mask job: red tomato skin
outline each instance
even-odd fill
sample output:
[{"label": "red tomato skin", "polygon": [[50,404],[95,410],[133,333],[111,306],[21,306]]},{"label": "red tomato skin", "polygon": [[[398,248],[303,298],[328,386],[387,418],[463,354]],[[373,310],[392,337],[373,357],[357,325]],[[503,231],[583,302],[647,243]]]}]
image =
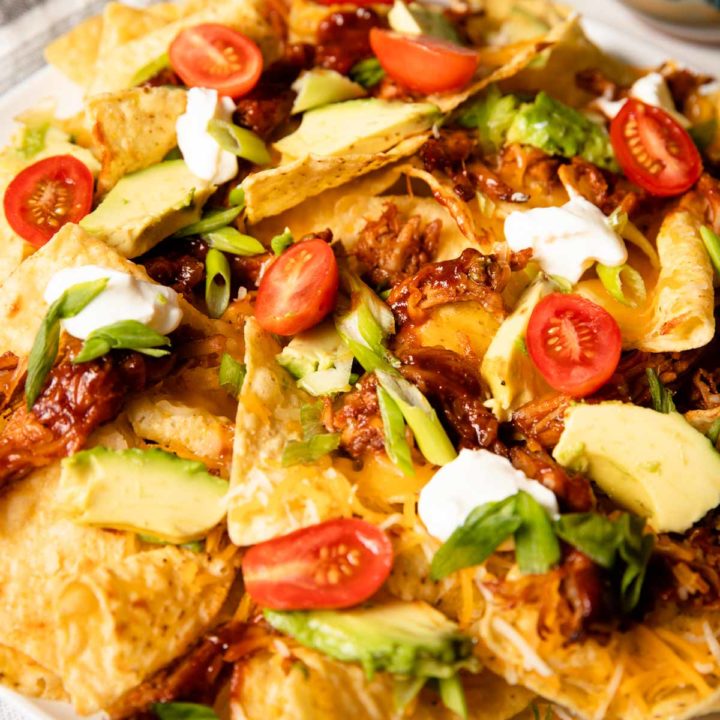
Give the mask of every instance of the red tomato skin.
[{"label": "red tomato skin", "polygon": [[[334,253],[326,241],[316,238],[297,243],[277,258],[265,273],[260,283],[255,304],[255,317],[263,329],[281,335],[293,335],[313,327],[334,309],[337,299],[339,284],[339,272]],[[293,267],[293,263],[302,259],[304,253],[308,253],[307,261],[298,267]],[[296,277],[288,277],[288,272],[294,272]]]},{"label": "red tomato skin", "polygon": [[[552,388],[575,397],[586,397],[602,387],[615,372],[621,356],[622,342],[620,329],[616,321],[606,310],[587,299],[574,294],[553,293],[542,299],[533,310],[528,324],[526,343],[530,357],[540,373]],[[593,342],[591,363],[579,363],[571,359],[551,356],[546,346],[546,333],[553,320],[569,311],[580,316],[591,333]]]},{"label": "red tomato skin", "polygon": [[[326,521],[256,545],[247,550],[242,562],[243,576],[247,593],[262,607],[279,610],[338,609],[360,604],[376,593],[389,576],[393,561],[392,544],[383,530],[365,521],[352,518]],[[321,582],[329,577],[326,566],[329,560],[319,557],[324,547],[331,558],[336,549],[344,545],[345,551],[344,557],[354,552],[353,564],[345,560],[344,565],[349,574],[337,570],[337,582]]]},{"label": "red tomato skin", "polygon": [[[242,97],[251,91],[259,81],[263,68],[262,54],[256,43],[250,38],[225,25],[211,23],[207,23],[184,29],[175,37],[168,51],[171,66],[187,86],[192,87],[198,86],[217,90],[219,94],[235,98]],[[204,70],[199,64],[207,58],[207,54],[203,55],[203,49],[207,49],[214,41],[222,43],[224,48],[231,48],[242,57],[244,64],[242,69],[223,77]]]},{"label": "red tomato skin", "polygon": [[392,5],[395,0],[352,0],[348,3],[340,2],[337,0],[313,0],[316,4],[328,6],[341,6],[349,4],[360,7],[375,5]]},{"label": "red tomato skin", "polygon": [[461,89],[469,83],[474,75],[479,62],[477,52],[440,39],[423,36],[409,36],[378,28],[373,28],[370,33],[371,46],[381,65],[388,75],[407,88],[425,94],[429,94]]},{"label": "red tomato skin", "polygon": [[[619,164],[629,179],[653,195],[667,197],[681,194],[689,189],[697,182],[703,171],[702,159],[697,148],[686,130],[664,110],[631,98],[623,106],[618,114],[612,121],[610,127],[611,142]],[[673,153],[668,152],[668,159],[676,165],[675,170],[665,174],[671,176],[664,178],[656,175],[642,165],[632,152],[626,133],[628,123],[637,123],[638,128],[646,128],[648,132],[657,137],[653,129],[660,127],[672,140],[672,144],[678,149]],[[647,146],[644,142],[642,146],[652,160],[659,160],[654,155],[650,155]],[[663,137],[657,139],[668,147]]]},{"label": "red tomato skin", "polygon": [[[35,163],[22,170],[11,182],[6,189],[3,200],[3,209],[9,224],[16,233],[36,248],[42,247],[67,222],[77,222],[90,212],[92,205],[94,182],[92,174],[86,165],[72,155],[60,155],[46,158]],[[26,204],[37,184],[45,181],[50,181],[60,185],[71,192],[72,201],[61,222],[55,227],[42,227],[28,217],[29,211]]]}]

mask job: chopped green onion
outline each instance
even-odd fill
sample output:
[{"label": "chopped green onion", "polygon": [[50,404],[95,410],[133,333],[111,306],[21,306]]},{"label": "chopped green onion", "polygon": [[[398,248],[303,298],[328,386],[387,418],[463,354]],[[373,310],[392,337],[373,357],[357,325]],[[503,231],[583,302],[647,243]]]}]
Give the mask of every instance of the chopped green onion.
[{"label": "chopped green onion", "polygon": [[227,226],[202,235],[202,238],[207,241],[210,247],[220,251],[243,256],[252,256],[264,253],[266,248],[256,239],[251,236],[241,233],[235,228],[231,226]]},{"label": "chopped green onion", "polygon": [[560,545],[554,532],[552,523],[545,509],[529,494],[522,491],[518,493],[516,507],[522,523],[514,534],[517,565],[523,574],[539,574],[547,572],[560,561],[561,554]]},{"label": "chopped green onion", "polygon": [[406,709],[417,696],[428,681],[428,677],[412,677],[396,675],[392,677],[394,681],[393,688],[393,702],[394,708],[400,717],[404,716]]},{"label": "chopped green onion", "polygon": [[[137,536],[139,540],[148,544],[167,545],[175,544],[152,535],[140,534],[138,532]],[[204,540],[197,540],[179,544],[178,547],[197,553],[204,551]]]},{"label": "chopped green onion", "polygon": [[236,360],[228,353],[224,353],[221,359],[219,370],[219,379],[220,385],[228,391],[231,395],[237,399],[239,397],[247,371],[245,364]]},{"label": "chopped green onion", "polygon": [[35,156],[45,148],[46,142],[46,135],[50,126],[47,121],[38,125],[26,126],[23,133],[22,141],[18,151],[26,158],[30,158]]},{"label": "chopped green onion", "polygon": [[205,263],[206,273],[205,298],[210,318],[220,318],[229,305],[231,286],[231,276],[229,263],[224,254],[218,250],[211,248],[207,254]]},{"label": "chopped green onion", "polygon": [[171,237],[180,238],[195,235],[200,235],[210,233],[227,226],[235,220],[240,214],[244,208],[241,205],[228,208],[219,208],[210,210],[198,221],[184,227],[174,233]]},{"label": "chopped green onion", "polygon": [[241,185],[237,185],[229,192],[228,197],[228,201],[232,207],[233,206],[244,208],[245,206],[245,193],[244,189]]},{"label": "chopped green onion", "polygon": [[168,53],[166,52],[152,60],[138,70],[133,76],[130,82],[131,86],[141,85],[154,77],[163,70],[170,67],[170,61]]},{"label": "chopped green onion", "polygon": [[323,403],[319,401],[314,403],[303,404],[300,409],[300,419],[304,439],[309,439],[316,435],[321,434],[325,431],[325,427],[322,422],[322,417]]},{"label": "chopped green onion", "polygon": [[271,248],[274,254],[277,256],[281,255],[285,250],[293,244],[294,240],[289,228],[286,227],[282,233],[273,237],[271,241]]},{"label": "chopped green onion", "polygon": [[208,132],[223,149],[239,157],[247,160],[257,165],[266,165],[272,160],[265,144],[259,136],[247,129],[226,121],[215,118],[208,123]]},{"label": "chopped green onion", "polygon": [[656,411],[667,414],[676,410],[672,397],[672,392],[667,389],[660,380],[655,370],[646,367],[646,374],[650,390],[653,407]]},{"label": "chopped green onion", "polygon": [[634,308],[645,302],[647,295],[645,284],[641,274],[628,264],[612,267],[598,263],[595,269],[605,289],[614,299],[623,304]]},{"label": "chopped green onion", "polygon": [[78,364],[88,362],[104,355],[114,349],[130,349],[154,357],[159,357],[169,354],[168,350],[162,348],[171,345],[170,339],[136,320],[126,320],[105,326],[92,331],[85,340],[81,350],[72,360],[73,364]]},{"label": "chopped green onion", "polygon": [[288,442],[283,452],[281,464],[286,467],[298,464],[311,463],[330,453],[339,447],[340,435],[336,433],[323,433],[315,435],[308,440],[300,441],[292,441]]},{"label": "chopped green onion", "polygon": [[38,330],[29,355],[25,389],[26,409],[31,409],[41,392],[46,378],[52,367],[58,352],[61,326],[61,320],[73,317],[83,310],[92,300],[104,290],[108,282],[108,277],[77,284],[69,288],[50,306]]},{"label": "chopped green onion", "polygon": [[218,720],[218,716],[211,707],[199,704],[182,702],[171,702],[167,703],[156,703],[152,705],[152,710],[160,720]]},{"label": "chopped green onion", "polygon": [[707,432],[707,437],[709,438],[713,445],[717,445],[718,439],[720,436],[720,418],[717,418],[711,425]]},{"label": "chopped green onion", "polygon": [[703,226],[700,230],[701,237],[706,248],[709,256],[717,274],[720,275],[720,238],[712,229],[707,226]]},{"label": "chopped green onion", "polygon": [[414,476],[415,472],[411,455],[411,451],[406,438],[404,418],[399,407],[386,390],[378,385],[377,390],[378,402],[384,429],[384,443],[387,454],[394,464],[399,467],[405,476]]},{"label": "chopped green onion", "polygon": [[509,537],[521,526],[522,520],[517,511],[517,496],[513,495],[501,501],[486,503],[474,509],[469,515],[462,526],[458,527],[436,553],[431,564],[430,578],[434,580],[439,580],[458,570],[481,564]]},{"label": "chopped green onion", "polygon": [[463,720],[467,720],[468,716],[468,709],[461,677],[457,673],[449,677],[438,679],[439,693],[444,706],[451,711],[460,716]]},{"label": "chopped green onion", "polygon": [[373,57],[360,61],[353,66],[350,71],[350,78],[355,82],[367,89],[371,88],[378,84],[385,76],[385,72],[377,59]]},{"label": "chopped green onion", "polygon": [[556,275],[552,275],[548,277],[556,287],[558,291],[564,294],[567,294],[573,292],[573,284],[567,279],[563,277]]},{"label": "chopped green onion", "polygon": [[607,218],[607,222],[610,228],[625,240],[633,244],[641,250],[649,259],[654,269],[659,269],[660,265],[659,257],[656,250],[641,231],[629,219],[628,214],[619,207]]},{"label": "chopped green onion", "polygon": [[376,375],[382,388],[386,390],[399,407],[407,423],[413,432],[418,447],[424,456],[430,463],[441,466],[447,464],[455,458],[457,454],[445,430],[439,420],[435,411],[419,389],[399,374],[378,369]]}]

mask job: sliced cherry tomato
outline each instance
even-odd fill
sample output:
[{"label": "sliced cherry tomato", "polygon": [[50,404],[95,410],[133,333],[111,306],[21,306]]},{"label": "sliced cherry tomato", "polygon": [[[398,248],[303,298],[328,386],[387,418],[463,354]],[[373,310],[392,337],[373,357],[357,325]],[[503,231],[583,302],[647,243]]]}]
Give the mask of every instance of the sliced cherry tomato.
[{"label": "sliced cherry tomato", "polygon": [[263,67],[263,59],[260,49],[252,39],[224,25],[208,23],[187,28],[179,33],[170,46],[169,56],[172,67],[186,85],[204,87],[217,90],[220,94],[235,98],[243,96],[255,87],[261,75]]},{"label": "sliced cherry tomato", "polygon": [[617,367],[621,352],[621,334],[617,322],[607,311],[589,300],[574,294],[554,293],[541,300],[534,309],[528,324],[526,343],[531,358],[546,381],[556,390],[578,397],[587,396],[607,382]]},{"label": "sliced cherry tomato", "polygon": [[394,80],[408,88],[426,94],[449,91],[461,88],[470,82],[478,66],[478,57],[476,51],[462,47],[447,41],[432,37],[404,35],[379,28],[373,28],[370,33],[371,46],[382,67]]},{"label": "sliced cherry tomato", "polygon": [[672,196],[686,192],[699,178],[703,169],[700,155],[690,136],[682,126],[664,110],[644,103],[636,99],[629,99],[611,123],[610,134],[613,147],[619,163],[625,173],[632,181],[652,194],[659,196]]},{"label": "sliced cherry tomato", "polygon": [[319,238],[298,242],[281,255],[270,267],[261,280],[255,304],[255,314],[258,321],[265,330],[281,335],[293,335],[314,326],[335,307],[339,283],[338,265],[333,252],[327,243]]},{"label": "sliced cherry tomato", "polygon": [[392,567],[393,557],[392,545],[386,534],[378,527],[359,519],[336,519],[305,528],[275,539],[258,544],[249,549],[242,561],[243,575],[247,592],[261,606],[279,610],[330,609],[347,607],[361,603],[374,594],[386,580]]},{"label": "sliced cherry tomato", "polygon": [[326,5],[343,5],[348,4],[362,7],[370,5],[389,5],[393,4],[394,0],[352,0],[348,3],[339,2],[339,0],[314,0],[315,4]]},{"label": "sliced cherry tomato", "polygon": [[93,176],[85,164],[70,154],[50,157],[39,161],[21,171],[9,184],[4,195],[4,211],[9,224],[16,233],[37,248],[43,246],[67,222],[77,222],[91,211],[93,196]]}]

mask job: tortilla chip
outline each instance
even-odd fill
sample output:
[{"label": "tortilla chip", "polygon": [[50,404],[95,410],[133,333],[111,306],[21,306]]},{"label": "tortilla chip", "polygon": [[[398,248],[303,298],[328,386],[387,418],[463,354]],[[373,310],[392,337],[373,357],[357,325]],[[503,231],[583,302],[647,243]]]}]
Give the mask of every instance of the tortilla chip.
[{"label": "tortilla chip", "polygon": [[102,19],[102,29],[99,40],[97,58],[106,58],[113,50],[160,28],[174,20],[179,13],[175,9],[172,16],[168,17],[152,8],[145,9],[131,7],[119,2],[110,2],[103,8]]},{"label": "tortilla chip", "polygon": [[201,461],[212,470],[219,470],[222,477],[228,477],[231,457],[234,431],[232,422],[226,418],[219,417],[202,408],[190,406],[160,391],[150,391],[132,400],[125,410],[134,431],[140,438],[159,444],[163,448],[186,458]]},{"label": "tortilla chip", "polygon": [[[359,665],[340,662],[306,648],[296,647],[291,650],[295,662],[289,666],[286,658],[278,653],[265,652],[254,656],[244,664],[231,700],[231,716],[233,720],[329,720],[345,717],[355,720],[385,720],[397,716],[393,689],[395,680],[387,673],[379,673],[369,680]],[[509,686],[501,679],[487,671],[473,676],[463,675],[470,720],[508,720],[527,707],[534,695],[523,688]],[[408,720],[455,720],[458,716],[440,705],[436,691],[427,690],[421,693],[412,710],[402,716]]]},{"label": "tortilla chip", "polygon": [[132,533],[107,531],[76,525],[63,514],[58,501],[59,463],[31,475],[5,493],[0,510],[0,604],[4,609],[4,621],[0,630],[0,644],[17,649],[60,678],[78,713],[94,712],[182,653],[205,631],[222,605],[235,573],[230,558],[219,559],[172,546],[143,546]]},{"label": "tortilla chip", "polygon": [[186,94],[183,90],[160,87],[142,87],[94,97],[88,103],[87,108],[92,126],[94,148],[102,163],[102,168],[98,178],[97,189],[100,194],[106,193],[126,174],[143,169],[161,161],[177,143],[175,126],[177,118],[186,110]]},{"label": "tortilla chip", "polygon": [[138,71],[167,52],[169,46],[178,33],[185,28],[204,23],[219,23],[238,29],[256,41],[261,48],[266,64],[280,55],[280,40],[263,14],[263,6],[260,0],[207,0],[199,10],[117,47],[98,58],[95,75],[87,93],[91,95],[130,88]]},{"label": "tortilla chip", "polygon": [[12,648],[0,645],[0,685],[7,687],[14,691],[26,696],[51,700],[65,700],[67,696],[59,678],[22,653]]},{"label": "tortilla chip", "polygon": [[[720,627],[720,612],[680,613],[671,607],[622,633],[616,632],[601,640],[590,637],[571,643],[544,623],[542,633],[538,632],[541,600],[533,601],[528,597],[522,604],[490,598],[483,617],[474,628],[480,640],[479,655],[489,668],[565,707],[576,717],[588,720],[599,718],[606,720],[662,720],[694,717],[717,705],[720,689],[720,657],[713,650]],[[548,577],[543,582],[558,582]]]},{"label": "tortilla chip", "polygon": [[242,184],[245,191],[248,223],[256,223],[265,218],[276,215],[326,190],[342,185],[355,178],[383,167],[414,153],[425,143],[429,135],[425,133],[404,140],[389,151],[372,155],[360,154],[332,157],[310,155],[281,166],[251,174]]},{"label": "tortilla chip", "polygon": [[661,267],[659,277],[644,306],[636,309],[625,307],[613,300],[598,281],[592,280],[581,283],[578,291],[609,310],[617,320],[622,333],[624,347],[653,352],[678,352],[704,346],[713,338],[715,329],[714,310],[713,268],[699,232],[702,223],[694,214],[677,209],[664,218],[656,242]]},{"label": "tortilla chip", "polygon": [[332,466],[328,458],[312,463],[283,467],[281,460],[283,451],[288,441],[301,439],[300,406],[317,401],[297,388],[295,381],[274,359],[281,349],[272,335],[262,330],[254,318],[248,318],[245,327],[245,360],[247,371],[239,399],[228,502],[228,530],[233,543],[242,546],[251,545],[327,519],[349,515],[352,491],[348,480]]},{"label": "tortilla chip", "polygon": [[[52,275],[60,269],[92,264],[128,273],[144,280],[150,280],[143,268],[122,257],[100,240],[88,234],[75,224],[66,224],[49,242],[33,255],[27,258],[12,274],[0,289],[0,351],[5,352],[9,351],[20,357],[29,354],[37,331],[47,311],[47,306],[42,300],[43,293]],[[180,302],[184,317],[183,322],[206,336],[228,331],[228,323],[212,320],[194,308],[181,297]]]},{"label": "tortilla chip", "polygon": [[103,31],[103,24],[102,17],[97,16],[86,19],[67,33],[56,39],[45,48],[44,54],[46,61],[75,83],[84,87],[92,81],[100,43],[100,38]]}]

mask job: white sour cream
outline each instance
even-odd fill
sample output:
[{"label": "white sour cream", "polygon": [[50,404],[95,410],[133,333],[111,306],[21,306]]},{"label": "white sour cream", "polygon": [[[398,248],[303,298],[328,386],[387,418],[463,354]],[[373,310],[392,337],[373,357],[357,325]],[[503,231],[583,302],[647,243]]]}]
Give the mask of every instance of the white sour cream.
[{"label": "white sour cream", "polygon": [[[631,87],[629,91],[629,96],[653,106],[658,107],[666,111],[684,127],[689,127],[690,123],[685,116],[677,111],[668,86],[664,78],[660,73],[652,72],[638,79]],[[612,101],[605,98],[600,98],[596,101],[597,105],[608,118],[614,118],[620,111],[627,100]]]},{"label": "white sour cream", "polygon": [[229,122],[236,107],[232,99],[227,97],[219,97],[216,90],[196,87],[188,90],[186,111],[176,120],[176,129],[178,146],[190,171],[199,178],[217,185],[231,180],[238,173],[238,161],[236,156],[222,148],[208,132],[208,123],[215,118]]},{"label": "white sour cream", "polygon": [[559,276],[575,284],[586,270],[596,261],[612,267],[624,264],[627,260],[627,250],[623,241],[610,227],[605,216],[601,210],[581,196],[577,196],[561,207],[534,208],[527,211],[514,211],[505,219],[504,230],[508,245],[515,252],[529,248],[533,249],[533,257],[548,275]]},{"label": "white sour cream", "polygon": [[49,304],[55,301],[69,288],[79,283],[108,278],[107,287],[75,316],[62,321],[63,328],[69,334],[79,339],[86,339],[93,330],[121,321],[135,320],[164,335],[176,330],[182,319],[182,311],[179,306],[177,293],[169,288],[136,278],[128,274],[93,265],[62,269],[52,276],[44,293],[44,300]]},{"label": "white sour cream", "polygon": [[419,516],[430,534],[442,541],[447,540],[454,531],[463,524],[467,517],[476,507],[491,502],[499,501],[523,491],[528,493],[554,517],[558,512],[558,505],[554,493],[535,480],[528,479],[523,472],[514,468],[508,459],[485,450],[473,450],[463,449],[453,461],[439,469],[421,491],[418,506]]}]

